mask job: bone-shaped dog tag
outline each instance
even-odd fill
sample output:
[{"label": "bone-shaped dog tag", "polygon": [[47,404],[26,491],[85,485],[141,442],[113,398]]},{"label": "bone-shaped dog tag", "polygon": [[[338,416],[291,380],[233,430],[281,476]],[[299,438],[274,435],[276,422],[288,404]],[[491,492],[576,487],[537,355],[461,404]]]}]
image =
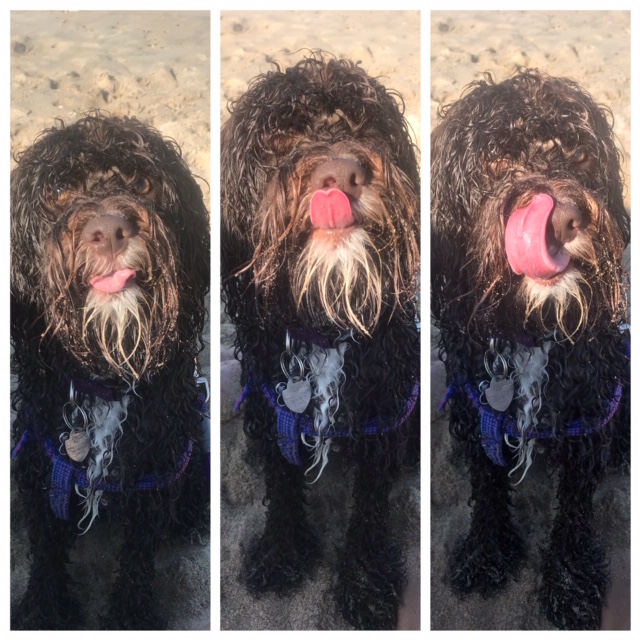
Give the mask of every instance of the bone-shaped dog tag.
[{"label": "bone-shaped dog tag", "polygon": [[72,430],[64,444],[66,452],[71,460],[78,462],[82,462],[87,456],[90,450],[90,439],[86,431],[74,431]]},{"label": "bone-shaped dog tag", "polygon": [[485,391],[485,395],[488,403],[495,411],[501,412],[506,410],[512,401],[514,396],[514,384],[512,379],[508,378],[504,378],[500,380],[493,378],[489,386]]},{"label": "bone-shaped dog tag", "polygon": [[309,404],[311,397],[311,387],[310,382],[306,379],[301,379],[296,381],[289,379],[285,388],[282,392],[282,397],[284,402],[288,409],[295,413],[303,413]]}]

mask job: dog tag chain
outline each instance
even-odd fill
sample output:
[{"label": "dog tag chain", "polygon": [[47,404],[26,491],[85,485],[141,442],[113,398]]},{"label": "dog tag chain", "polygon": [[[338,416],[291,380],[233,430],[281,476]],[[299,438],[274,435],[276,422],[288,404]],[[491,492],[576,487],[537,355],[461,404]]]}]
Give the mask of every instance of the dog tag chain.
[{"label": "dog tag chain", "polygon": [[69,428],[69,432],[61,434],[60,438],[61,444],[70,459],[76,462],[81,462],[85,460],[91,448],[90,438],[87,431],[88,421],[87,415],[83,408],[76,402],[74,390],[72,381],[70,388],[70,400],[63,407],[62,413],[65,424]]},{"label": "dog tag chain", "polygon": [[[312,393],[310,381],[304,375],[304,364],[301,358],[291,352],[291,346],[288,332],[287,331],[286,349],[281,355],[281,368],[287,379],[286,385],[282,382],[277,388],[280,393],[285,406],[291,411],[295,413],[303,413],[309,405]],[[287,355],[290,358],[289,363],[285,363]]]},{"label": "dog tag chain", "polygon": [[[490,385],[483,388],[488,405],[496,411],[502,412],[506,410],[512,402],[514,395],[514,384],[512,379],[507,376],[508,372],[508,366],[506,360],[502,354],[496,351],[493,338],[490,343],[490,348],[485,354],[484,360],[485,368],[491,377]],[[496,362],[502,367],[502,371],[496,371]],[[497,356],[494,360],[492,364],[489,363],[490,356]]]}]

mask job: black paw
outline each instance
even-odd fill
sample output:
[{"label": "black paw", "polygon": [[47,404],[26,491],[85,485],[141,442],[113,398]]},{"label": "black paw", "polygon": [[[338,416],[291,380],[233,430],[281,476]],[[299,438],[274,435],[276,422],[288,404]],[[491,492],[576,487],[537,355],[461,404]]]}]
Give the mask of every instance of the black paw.
[{"label": "black paw", "polygon": [[595,542],[582,549],[577,549],[572,553],[554,554],[550,552],[544,555],[542,569],[542,586],[539,594],[543,609],[550,622],[560,629],[577,630],[599,630],[603,604],[610,581],[604,550]]},{"label": "black paw", "polygon": [[481,539],[472,535],[458,542],[450,560],[450,579],[453,590],[460,595],[466,595],[474,592],[486,597],[491,595],[505,586],[510,577],[515,577],[526,555],[525,546],[518,534],[512,533],[508,538],[500,540],[499,538]]},{"label": "black paw", "polygon": [[296,588],[304,579],[312,574],[320,554],[320,547],[315,537],[308,533],[291,544],[283,544],[284,538],[264,534],[254,541],[250,547],[245,557],[242,578],[249,591],[255,595],[271,592],[282,595]]},{"label": "black paw", "polygon": [[406,585],[406,577],[404,563],[400,549],[393,542],[376,549],[357,549],[345,548],[341,555],[338,585],[336,598],[343,617],[358,630],[396,630],[398,608],[402,600],[402,594]]},{"label": "black paw", "polygon": [[102,630],[166,630],[168,626],[168,621],[160,611],[148,590],[148,586],[133,593],[127,589],[119,588],[117,582],[110,599],[107,615],[100,616],[100,625]]},{"label": "black paw", "polygon": [[69,585],[70,581],[65,573],[59,573],[56,580],[52,582],[43,580],[40,574],[35,578],[31,576],[28,586],[18,606],[11,613],[11,630],[75,630],[83,628],[85,621],[82,609],[79,602],[72,594]]},{"label": "black paw", "polygon": [[20,603],[11,614],[11,630],[75,630],[82,629],[84,625],[84,618],[78,602],[70,596],[56,597],[52,594],[49,598],[34,600],[27,591]]}]

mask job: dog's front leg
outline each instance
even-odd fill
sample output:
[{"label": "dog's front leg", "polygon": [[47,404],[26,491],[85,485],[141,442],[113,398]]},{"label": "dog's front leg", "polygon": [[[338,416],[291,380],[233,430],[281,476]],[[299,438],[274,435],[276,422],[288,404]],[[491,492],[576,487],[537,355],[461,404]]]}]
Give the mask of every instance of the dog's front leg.
[{"label": "dog's front leg", "polygon": [[451,557],[450,564],[451,583],[454,590],[461,594],[476,592],[486,596],[494,592],[505,585],[510,574],[515,574],[526,554],[524,543],[513,521],[510,511],[510,482],[506,470],[496,464],[487,456],[479,442],[468,441],[467,445],[467,458],[472,488],[470,504],[472,505],[470,530],[466,537],[458,542]]},{"label": "dog's front leg", "polygon": [[304,577],[311,574],[319,555],[319,543],[309,524],[305,508],[305,484],[303,468],[288,462],[279,449],[275,439],[268,430],[262,437],[265,470],[266,496],[264,501],[267,506],[265,527],[261,535],[253,541],[245,557],[244,580],[249,590],[256,594],[272,591],[281,595],[298,585]]},{"label": "dog's front leg", "polygon": [[[367,454],[362,450],[356,471],[353,493],[354,502],[353,511],[348,527],[345,544],[339,554],[339,574],[337,600],[345,619],[358,629],[376,630],[396,628],[397,614],[406,582],[404,562],[400,548],[392,539],[389,524],[389,494],[392,487],[395,471],[389,468],[394,464],[388,457],[390,448],[371,446],[372,451]],[[381,441],[386,436],[378,436]]]},{"label": "dog's front leg", "polygon": [[101,619],[103,629],[132,630],[162,630],[167,628],[167,621],[160,612],[153,597],[153,589],[155,577],[155,556],[158,545],[162,514],[167,514],[168,504],[160,504],[163,496],[159,493],[154,495],[131,496],[125,508],[124,541],[118,554],[120,566],[110,599],[107,615]]},{"label": "dog's front leg", "polygon": [[541,599],[546,616],[556,626],[562,629],[591,630],[599,628],[602,607],[609,581],[608,568],[604,549],[592,534],[593,505],[592,498],[603,470],[602,456],[593,453],[587,441],[561,443],[559,453],[562,457],[557,495],[557,512],[552,529],[549,546],[543,553]]},{"label": "dog's front leg", "polygon": [[[49,505],[49,493],[39,489],[47,483],[40,474],[34,473],[33,469],[41,468],[35,464],[26,473],[31,477],[21,476],[21,482],[27,481],[31,487],[23,493],[31,551],[31,564],[28,585],[19,605],[12,615],[11,628],[15,630],[69,630],[81,628],[84,620],[78,601],[69,590],[69,577],[67,567],[69,560],[69,552],[76,534],[67,521],[56,518]],[[28,459],[25,454],[19,463],[23,468]]]}]

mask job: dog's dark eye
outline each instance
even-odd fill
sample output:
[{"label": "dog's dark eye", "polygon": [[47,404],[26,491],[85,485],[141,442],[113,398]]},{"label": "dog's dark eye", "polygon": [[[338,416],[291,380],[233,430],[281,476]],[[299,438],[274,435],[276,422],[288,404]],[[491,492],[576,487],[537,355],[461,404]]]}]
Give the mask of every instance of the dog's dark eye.
[{"label": "dog's dark eye", "polygon": [[295,143],[295,138],[290,135],[278,132],[269,136],[266,141],[265,147],[277,156],[284,156],[289,154],[294,147]]},{"label": "dog's dark eye", "polygon": [[584,163],[588,158],[588,154],[585,148],[581,147],[577,147],[572,155],[573,161],[579,164]]},{"label": "dog's dark eye", "polygon": [[57,204],[61,204],[65,202],[72,196],[72,191],[69,187],[57,185],[51,190],[51,199]]},{"label": "dog's dark eye", "polygon": [[142,178],[137,179],[133,185],[133,189],[140,195],[144,195],[150,192],[151,188],[151,184],[150,180],[145,177],[140,177]]}]

